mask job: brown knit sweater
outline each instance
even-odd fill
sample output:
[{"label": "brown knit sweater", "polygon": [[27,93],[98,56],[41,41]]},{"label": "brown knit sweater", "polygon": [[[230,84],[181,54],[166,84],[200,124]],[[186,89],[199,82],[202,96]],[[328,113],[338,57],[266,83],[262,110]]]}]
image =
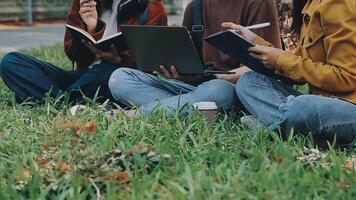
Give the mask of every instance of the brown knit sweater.
[{"label": "brown knit sweater", "polygon": [[[266,28],[255,30],[255,33],[264,38],[276,47],[281,47],[281,40],[278,19],[277,9],[275,0],[202,0],[203,4],[204,32],[204,37],[223,30],[221,23],[230,21],[240,25],[247,26],[259,23],[269,22],[273,25]],[[230,70],[238,67],[240,63],[206,43],[203,43],[203,59],[206,64],[213,64],[217,70]],[[183,26],[186,26],[190,32],[191,31],[193,20],[193,7],[191,2],[186,9],[183,22]]]}]

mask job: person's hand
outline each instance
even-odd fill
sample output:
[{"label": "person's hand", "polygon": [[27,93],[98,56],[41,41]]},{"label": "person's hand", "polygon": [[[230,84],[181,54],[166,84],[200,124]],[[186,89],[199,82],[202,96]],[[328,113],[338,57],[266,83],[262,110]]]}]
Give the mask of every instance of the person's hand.
[{"label": "person's hand", "polygon": [[280,49],[272,47],[261,46],[257,45],[257,46],[249,48],[248,51],[249,51],[251,56],[261,61],[267,68],[271,69],[275,69],[275,66],[280,55],[283,54],[284,51]]},{"label": "person's hand", "polygon": [[229,71],[231,72],[235,72],[235,74],[218,74],[215,76],[219,79],[225,80],[230,82],[234,84],[236,84],[242,75],[246,73],[247,72],[252,71],[251,69],[245,66],[244,66],[237,68]]},{"label": "person's hand", "polygon": [[111,45],[111,49],[109,52],[105,52],[98,49],[90,42],[83,40],[84,45],[89,49],[92,54],[94,54],[95,58],[102,61],[109,62],[113,64],[120,64],[122,60],[120,55],[113,44]]},{"label": "person's hand", "polygon": [[91,0],[80,0],[80,8],[79,13],[82,19],[86,25],[87,26],[86,28],[89,33],[94,33],[97,26],[98,18],[98,14],[96,8],[97,3],[95,1]]},{"label": "person's hand", "polygon": [[155,74],[160,75],[166,79],[174,79],[187,83],[192,83],[198,81],[200,78],[200,76],[188,75],[180,75],[176,69],[176,67],[175,66],[171,66],[170,69],[165,68],[167,67],[161,66],[160,67],[161,72],[156,72],[158,71],[152,72]]},{"label": "person's hand", "polygon": [[255,43],[255,41],[258,36],[254,33],[248,29],[240,25],[235,24],[231,22],[224,22],[223,24],[222,22],[222,27],[226,28],[233,29],[240,35],[248,41],[252,43]]}]

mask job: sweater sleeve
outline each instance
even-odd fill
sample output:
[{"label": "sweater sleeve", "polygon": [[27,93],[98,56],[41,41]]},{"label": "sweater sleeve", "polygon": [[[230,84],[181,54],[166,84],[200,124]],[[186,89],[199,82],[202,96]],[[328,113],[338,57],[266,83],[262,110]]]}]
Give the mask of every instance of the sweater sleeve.
[{"label": "sweater sleeve", "polygon": [[[84,69],[88,66],[94,61],[94,57],[92,53],[83,45],[81,41],[76,41],[68,30],[65,31],[64,44],[65,52],[70,60],[77,63],[79,69]],[[73,0],[67,15],[67,24],[86,30],[86,26],[79,13],[80,5],[80,0]],[[104,33],[106,25],[103,21],[99,20],[95,32],[91,34],[95,40],[100,40]]]},{"label": "sweater sleeve", "polygon": [[189,3],[186,8],[184,14],[183,20],[182,22],[182,26],[186,27],[189,31],[190,33],[191,31],[191,30],[193,23],[193,14],[194,14],[193,12],[192,3]]},{"label": "sweater sleeve", "polygon": [[322,62],[314,62],[312,59],[303,57],[298,54],[294,55],[287,52],[281,55],[277,61],[276,71],[294,80],[302,82],[307,82],[313,86],[319,88],[332,92],[350,92],[355,90],[356,84],[356,69],[355,65],[356,61],[356,29],[355,4],[352,4],[352,1],[344,0],[346,1],[329,1],[322,6],[320,13],[325,13],[320,15],[321,26],[323,27],[323,34],[325,34],[323,39],[325,51],[327,52],[326,61]]}]

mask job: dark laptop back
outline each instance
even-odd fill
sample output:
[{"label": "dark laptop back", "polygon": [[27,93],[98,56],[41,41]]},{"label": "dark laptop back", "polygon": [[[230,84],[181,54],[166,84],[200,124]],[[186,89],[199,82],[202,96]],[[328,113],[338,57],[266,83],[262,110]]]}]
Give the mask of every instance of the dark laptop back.
[{"label": "dark laptop back", "polygon": [[159,66],[164,66],[169,67],[173,65],[177,68],[178,72],[182,74],[204,74],[204,67],[195,48],[189,33],[185,27],[174,27],[152,26],[136,26],[120,25],[121,29],[124,35],[127,45],[132,52],[137,66],[140,70],[148,72],[159,71]]}]

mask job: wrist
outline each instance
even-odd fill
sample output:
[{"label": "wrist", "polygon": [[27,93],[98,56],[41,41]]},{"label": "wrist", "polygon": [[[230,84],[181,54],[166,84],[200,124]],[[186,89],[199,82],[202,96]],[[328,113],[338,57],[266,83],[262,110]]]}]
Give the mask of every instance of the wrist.
[{"label": "wrist", "polygon": [[86,31],[91,34],[95,33],[95,32],[97,25],[96,24],[94,25],[86,25]]}]

